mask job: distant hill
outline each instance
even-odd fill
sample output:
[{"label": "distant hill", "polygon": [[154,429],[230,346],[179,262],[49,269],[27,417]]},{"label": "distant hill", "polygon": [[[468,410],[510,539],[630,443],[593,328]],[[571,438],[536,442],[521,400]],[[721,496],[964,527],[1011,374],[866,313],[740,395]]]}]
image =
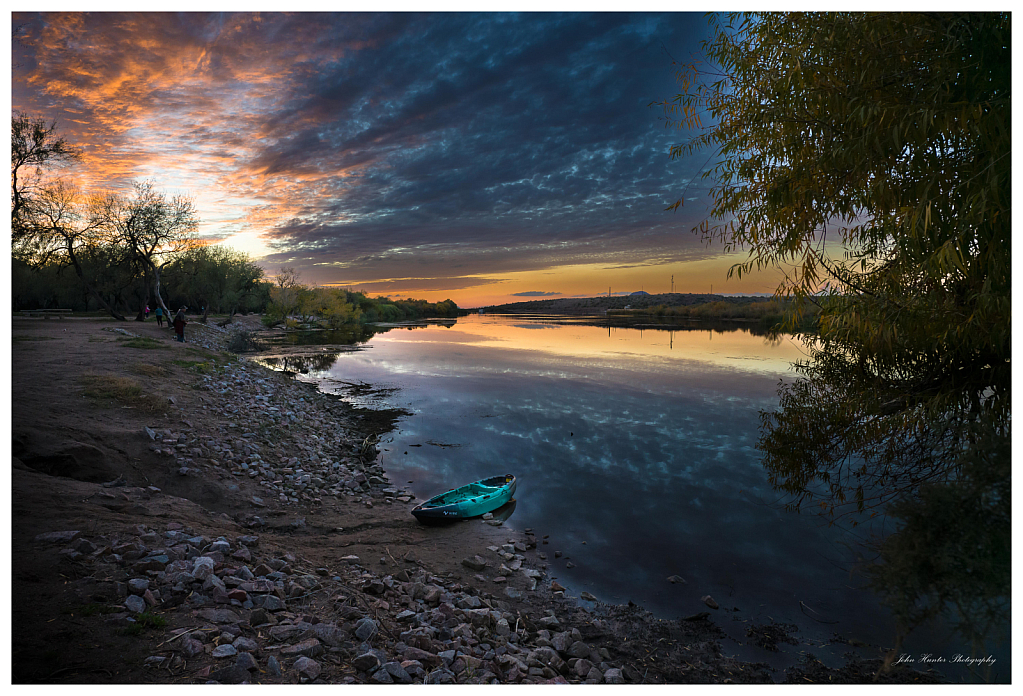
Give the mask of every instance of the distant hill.
[{"label": "distant hill", "polygon": [[649,296],[649,293],[646,292],[641,290],[642,291],[637,291],[629,294],[630,297],[641,296]]},{"label": "distant hill", "polygon": [[527,301],[482,307],[478,310],[488,313],[528,314],[553,314],[576,315],[602,314],[609,309],[623,309],[627,306],[636,309],[664,305],[668,307],[720,302],[740,304],[763,301],[770,298],[763,296],[730,296],[711,294],[673,293],[654,294],[643,293],[624,296],[599,296],[587,298],[562,298]]}]

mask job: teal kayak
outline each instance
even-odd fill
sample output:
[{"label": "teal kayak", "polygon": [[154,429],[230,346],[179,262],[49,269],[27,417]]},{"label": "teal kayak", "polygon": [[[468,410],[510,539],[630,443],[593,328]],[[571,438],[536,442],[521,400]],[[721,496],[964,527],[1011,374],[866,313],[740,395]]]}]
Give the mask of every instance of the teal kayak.
[{"label": "teal kayak", "polygon": [[412,510],[412,514],[421,522],[427,523],[437,521],[466,519],[479,516],[493,511],[512,500],[516,487],[516,477],[510,474],[492,477],[471,483],[435,496]]}]

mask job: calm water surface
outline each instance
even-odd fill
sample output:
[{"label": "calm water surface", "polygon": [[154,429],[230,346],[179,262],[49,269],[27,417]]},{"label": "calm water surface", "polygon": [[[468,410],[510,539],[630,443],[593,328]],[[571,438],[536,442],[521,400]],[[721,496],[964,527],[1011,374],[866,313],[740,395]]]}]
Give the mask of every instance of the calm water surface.
[{"label": "calm water surface", "polygon": [[[408,485],[421,500],[469,481],[507,472],[518,476],[517,507],[506,525],[548,536],[549,572],[576,597],[583,589],[610,603],[633,601],[668,619],[708,610],[700,598],[711,594],[721,607],[714,617],[731,638],[724,646],[727,654],[777,665],[791,664],[802,650],[834,665],[845,651],[875,657],[878,649],[859,649],[829,640],[836,634],[879,647],[893,644],[893,625],[854,569],[858,543],[870,530],[828,528],[817,515],[785,513],[761,466],[756,444],[760,411],[776,409],[778,381],[794,378],[789,365],[803,356],[800,344],[790,337],[774,342],[745,331],[645,331],[491,315],[460,318],[456,325],[394,330],[374,336],[363,350],[341,354],[331,368],[307,374],[329,392],[347,381],[394,389],[366,405],[400,407],[411,412],[383,444],[383,464],[395,483]],[[751,623],[795,623],[807,645],[781,645],[781,656],[747,645],[746,629]],[[945,629],[934,628],[906,645],[906,652],[952,656],[962,650]],[[944,671],[953,679],[968,677],[962,667]],[[688,584],[669,584],[671,575],[681,575]]]}]

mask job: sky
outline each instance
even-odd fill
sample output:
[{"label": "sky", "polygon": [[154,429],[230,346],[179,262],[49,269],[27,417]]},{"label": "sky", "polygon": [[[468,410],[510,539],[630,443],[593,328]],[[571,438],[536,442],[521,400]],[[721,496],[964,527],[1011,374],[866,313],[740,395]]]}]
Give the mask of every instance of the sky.
[{"label": "sky", "polygon": [[[709,29],[703,13],[511,13],[507,12],[193,13],[14,13],[11,109],[57,121],[59,132],[82,148],[85,161],[62,173],[87,190],[126,190],[133,180],[151,180],[161,191],[192,196],[201,218],[199,235],[251,254],[271,276],[283,267],[296,268],[303,283],[349,287],[375,295],[456,301],[462,308],[539,298],[668,292],[771,293],[778,282],[773,273],[726,280],[727,268],[744,256],[725,256],[690,230],[708,213],[707,182],[698,177],[708,157],[671,161],[668,148],[686,135],[664,127],[662,108],[649,105],[676,94],[675,61],[692,61]],[[664,210],[681,196],[684,205],[674,213]]]}]

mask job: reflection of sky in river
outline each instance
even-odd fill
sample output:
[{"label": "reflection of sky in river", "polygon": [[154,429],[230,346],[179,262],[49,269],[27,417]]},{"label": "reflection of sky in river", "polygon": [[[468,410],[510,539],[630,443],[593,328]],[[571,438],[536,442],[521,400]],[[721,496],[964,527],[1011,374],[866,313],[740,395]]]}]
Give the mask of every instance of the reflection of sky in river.
[{"label": "reflection of sky in river", "polygon": [[[710,594],[720,603],[719,624],[739,642],[744,642],[745,621],[793,623],[821,645],[835,632],[882,646],[892,643],[891,627],[872,594],[856,589],[863,579],[850,574],[853,553],[842,544],[856,539],[823,525],[817,515],[781,512],[755,451],[760,410],[776,408],[778,380],[791,378],[789,363],[803,356],[791,338],[774,344],[745,332],[666,332],[534,324],[491,317],[467,317],[454,326],[375,335],[368,350],[342,355],[330,372],[332,378],[400,388],[387,403],[413,411],[384,446],[384,466],[398,484],[411,480],[414,493],[422,499],[472,480],[508,472],[518,475],[517,508],[507,525],[548,535],[549,572],[576,595],[584,589],[615,604],[631,600],[669,618],[707,610],[700,597]],[[730,643],[731,651],[749,659],[770,660],[770,655]],[[815,623],[801,610],[804,603],[834,624]],[[813,652],[823,659],[851,648],[822,646]],[[677,573],[688,581],[674,586],[665,579]]]}]

